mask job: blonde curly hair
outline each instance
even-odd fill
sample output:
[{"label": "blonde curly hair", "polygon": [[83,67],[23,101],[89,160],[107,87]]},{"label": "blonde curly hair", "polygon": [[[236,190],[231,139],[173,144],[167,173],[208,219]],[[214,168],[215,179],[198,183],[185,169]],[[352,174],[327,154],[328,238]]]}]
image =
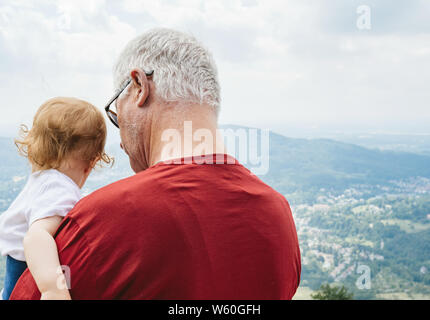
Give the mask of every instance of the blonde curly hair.
[{"label": "blonde curly hair", "polygon": [[21,124],[20,139],[15,139],[15,143],[21,155],[28,158],[29,162],[39,170],[56,169],[60,167],[64,160],[71,158],[86,161],[90,164],[95,161],[111,164],[114,160],[106,154],[104,149],[106,141],[107,131],[105,121],[101,112],[93,105],[85,101],[74,98],[64,97],[57,97],[47,101],[39,108],[34,117],[32,128],[29,130],[27,126]]}]

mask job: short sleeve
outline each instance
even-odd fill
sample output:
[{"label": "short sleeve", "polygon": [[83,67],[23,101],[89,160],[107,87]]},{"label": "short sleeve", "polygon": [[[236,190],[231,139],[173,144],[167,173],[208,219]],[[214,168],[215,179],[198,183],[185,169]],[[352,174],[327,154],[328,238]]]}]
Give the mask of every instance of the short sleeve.
[{"label": "short sleeve", "polygon": [[[103,298],[103,293],[99,291],[99,287],[96,282],[97,278],[94,269],[94,251],[85,236],[85,232],[80,227],[69,215],[63,220],[58,229],[55,238],[58,249],[59,258],[61,264],[69,274],[70,293],[73,300],[91,300]],[[40,300],[40,293],[32,275],[28,268],[18,280],[9,300]]]},{"label": "short sleeve", "polygon": [[61,179],[55,180],[51,180],[46,182],[34,195],[33,201],[31,207],[28,211],[27,216],[28,226],[30,226],[36,221],[47,217],[58,216],[64,217],[76,204],[80,199],[80,195],[70,183],[60,180]]}]

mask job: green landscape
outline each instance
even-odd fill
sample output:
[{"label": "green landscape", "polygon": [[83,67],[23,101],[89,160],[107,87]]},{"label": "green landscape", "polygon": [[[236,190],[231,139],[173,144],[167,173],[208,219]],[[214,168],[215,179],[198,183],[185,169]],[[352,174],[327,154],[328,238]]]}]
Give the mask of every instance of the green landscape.
[{"label": "green landscape", "polygon": [[[270,137],[270,170],[260,178],[285,196],[291,205],[298,233],[302,257],[302,270],[300,287],[294,299],[311,299],[311,295],[324,284],[343,286],[352,293],[354,299],[430,299],[430,155],[373,148],[327,139],[292,139],[271,132]],[[11,138],[0,138],[0,151],[3,161],[0,171],[0,213],[5,211],[24,185],[29,171],[24,158],[18,156]],[[126,157],[116,145],[109,145],[108,152],[116,158],[113,168],[95,169],[84,189],[84,194],[131,174]],[[370,271],[369,287],[363,288],[358,284],[363,266]],[[0,286],[3,280],[4,267],[3,261],[0,266]],[[227,126],[233,129],[241,129],[236,126]]]}]

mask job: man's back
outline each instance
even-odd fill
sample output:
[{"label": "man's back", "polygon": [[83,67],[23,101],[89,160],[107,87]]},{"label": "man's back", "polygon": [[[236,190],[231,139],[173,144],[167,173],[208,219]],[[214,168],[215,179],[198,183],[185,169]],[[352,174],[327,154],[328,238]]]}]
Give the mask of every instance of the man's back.
[{"label": "man's back", "polygon": [[[235,164],[171,164],[159,163],[136,175],[105,187],[84,198],[67,216],[57,232],[56,240],[62,264],[70,269],[72,299],[291,299],[299,283],[301,266],[297,234],[289,206],[284,197],[263,183],[237,162]],[[38,298],[39,294],[28,269],[21,278],[12,295],[12,299]]]}]

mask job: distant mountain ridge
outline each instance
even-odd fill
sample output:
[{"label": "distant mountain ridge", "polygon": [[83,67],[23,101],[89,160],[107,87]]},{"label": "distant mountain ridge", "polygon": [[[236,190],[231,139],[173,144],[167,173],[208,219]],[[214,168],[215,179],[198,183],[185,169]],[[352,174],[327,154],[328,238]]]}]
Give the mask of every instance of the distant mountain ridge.
[{"label": "distant mountain ridge", "polygon": [[[360,146],[328,139],[317,139],[289,138],[270,131],[270,171],[262,178],[282,191],[287,193],[299,190],[330,188],[342,190],[354,184],[386,184],[393,180],[399,180],[414,177],[421,177],[430,178],[430,157],[411,153],[390,151],[382,151],[375,149],[370,149]],[[220,128],[225,129],[230,128],[235,129],[251,129],[246,127],[227,125]]]},{"label": "distant mountain ridge", "polygon": [[430,178],[430,157],[411,153],[388,151],[382,151],[374,149],[369,149],[359,146],[327,139],[295,139],[287,138],[271,132],[270,165],[270,173],[268,178],[275,182],[285,178],[290,179],[291,183],[285,187],[290,191],[294,188],[304,189],[309,188],[327,188],[344,189],[352,184],[385,184],[393,180],[405,179],[411,177],[423,177]]}]

